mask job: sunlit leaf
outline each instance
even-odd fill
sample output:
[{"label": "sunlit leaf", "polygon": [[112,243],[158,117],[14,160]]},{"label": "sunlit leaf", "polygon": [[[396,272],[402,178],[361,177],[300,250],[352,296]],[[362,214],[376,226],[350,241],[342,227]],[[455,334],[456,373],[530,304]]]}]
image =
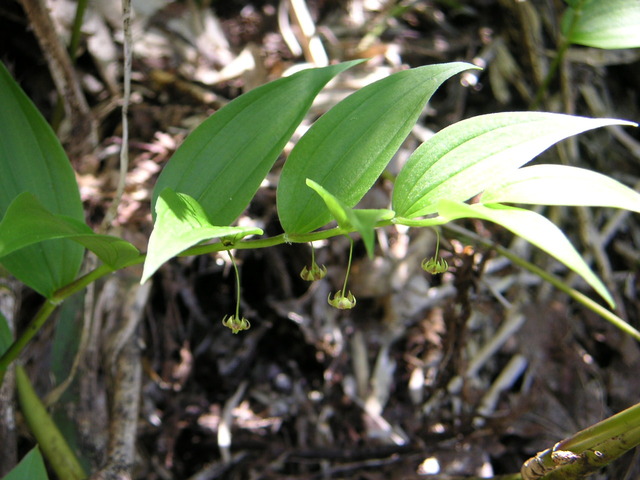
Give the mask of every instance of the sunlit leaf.
[{"label": "sunlit leaf", "polygon": [[[0,62],[0,176],[0,218],[2,218],[12,201],[22,192],[32,192],[52,213],[65,215],[79,221],[84,219],[83,209],[75,176],[64,150],[47,122],[12,78],[4,65]],[[74,280],[82,263],[84,249],[80,244],[66,240],[58,242],[50,242],[34,245],[14,253],[2,259],[3,266],[21,281],[45,296],[49,296],[56,290]]]},{"label": "sunlit leaf", "polygon": [[550,221],[541,215],[531,211],[503,205],[489,205],[477,204],[469,205],[465,203],[447,200],[443,200],[438,203],[438,211],[439,215],[450,221],[462,218],[477,218],[499,224],[512,232],[516,235],[523,238],[551,255],[575,272],[582,276],[591,287],[612,306],[614,306],[613,299],[600,279],[596,276],[560,229]]},{"label": "sunlit leaf", "polygon": [[393,195],[393,207],[399,217],[413,218],[434,213],[438,202],[443,199],[454,200],[466,200],[479,193],[491,185],[502,181],[517,169],[560,140],[588,130],[607,125],[636,125],[630,122],[613,119],[594,119],[567,115],[538,112],[507,112],[480,116],[461,121],[442,130],[425,142],[413,153],[396,179]]},{"label": "sunlit leaf", "polygon": [[556,165],[535,165],[516,170],[505,181],[490,186],[482,195],[481,199],[482,203],[508,203],[611,207],[640,212],[640,194],[612,178],[593,171],[575,167]]},{"label": "sunlit leaf", "polygon": [[322,68],[304,70],[291,76],[274,81],[241,95],[207,119],[192,132],[171,158],[159,177],[153,193],[152,209],[155,213],[155,204],[160,193],[167,187],[177,192],[185,193],[196,199],[204,209],[211,221],[218,225],[230,225],[248,205],[268,172],[310,107],[316,95],[337,74],[362,61],[362,59]]},{"label": "sunlit leaf", "polygon": [[373,185],[415,124],[426,103],[440,85],[446,80],[457,73],[475,67],[465,63],[437,64],[399,72],[365,87],[346,98],[319,119],[297,143],[286,162],[280,177],[277,194],[278,212],[282,226],[287,233],[306,233],[324,225],[331,220],[331,214],[321,198],[306,187],[306,180],[311,179],[327,189],[348,207],[353,207]]},{"label": "sunlit leaf", "polygon": [[156,204],[156,221],[150,239],[141,282],[144,283],[162,264],[189,248],[203,241],[215,238],[232,237],[236,240],[248,235],[258,235],[263,233],[262,229],[251,227],[214,226],[209,220],[202,206],[194,199],[188,195],[174,192],[167,187],[160,195]]},{"label": "sunlit leaf", "polygon": [[[140,255],[138,251],[131,243],[117,237],[96,234],[84,223],[73,218],[62,215],[54,215],[45,208],[35,196],[28,192],[24,192],[16,197],[7,210],[3,219],[0,223],[0,262],[7,256],[41,242],[52,243],[58,242],[62,239],[70,239],[92,251],[106,264],[114,270],[121,268]],[[38,278],[35,271],[32,278]]]},{"label": "sunlit leaf", "polygon": [[566,10],[562,20],[562,29],[563,33],[571,43],[605,49],[619,49],[640,47],[640,0],[587,0],[583,2],[573,2],[573,7]]}]

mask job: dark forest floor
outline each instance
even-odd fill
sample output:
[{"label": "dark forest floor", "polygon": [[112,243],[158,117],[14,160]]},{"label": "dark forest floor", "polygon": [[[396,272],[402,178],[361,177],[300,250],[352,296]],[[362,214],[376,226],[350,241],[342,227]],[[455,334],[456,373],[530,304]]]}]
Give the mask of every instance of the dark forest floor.
[{"label": "dark forest floor", "polygon": [[[317,246],[316,257],[329,268],[328,278],[310,285],[297,275],[311,259],[308,245],[290,245],[236,253],[242,272],[242,310],[252,323],[251,330],[233,336],[220,320],[235,309],[235,280],[226,255],[185,258],[167,263],[156,276],[138,331],[144,369],[134,479],[417,479],[429,474],[484,477],[518,472],[523,461],[556,442],[638,401],[640,349],[636,342],[565,295],[455,231],[443,230],[441,248],[452,270],[437,278],[422,272],[420,262],[435,250],[434,231],[387,229],[379,232],[376,258],[369,260],[358,242],[350,286],[359,303],[352,311],[339,312],[326,305],[327,294],[342,285],[349,243],[339,237]],[[452,78],[440,88],[394,162],[398,166],[430,134],[456,121],[484,113],[528,109],[553,55],[562,1],[515,2],[506,0],[395,2],[306,1],[329,61],[371,56],[369,63],[345,73],[322,93],[311,111],[315,117],[359,86],[403,68],[451,61],[484,62],[484,71]],[[144,251],[151,227],[148,199],[158,172],[190,130],[231,99],[302,64],[322,61],[312,39],[301,34],[290,10],[287,22],[279,23],[277,1],[213,2],[209,8],[186,2],[142,2],[134,26],[133,101],[130,109],[131,163],[125,195],[114,228]],[[76,68],[97,125],[98,146],[72,157],[90,224],[99,225],[115,189],[120,137],[121,32],[118,2],[106,1],[90,8]],[[104,463],[109,388],[104,345],[139,271],[131,271],[103,281],[93,293],[102,327],[94,330],[73,385],[52,408],[63,429],[75,432],[75,444],[87,462]],[[603,52],[576,46],[570,52],[563,79],[552,81],[540,110],[638,120],[640,51]],[[640,329],[640,219],[631,213],[620,220],[612,210],[596,209],[586,212],[558,208],[548,214],[594,262],[619,304],[618,314]],[[56,94],[45,59],[18,1],[0,5],[0,57],[48,119],[53,116]],[[637,153],[621,143],[620,132],[603,129],[579,136],[568,147],[570,163],[603,172],[637,188],[639,180],[638,132],[624,131]],[[60,329],[80,330],[81,298],[69,303],[25,357],[43,395],[64,378],[73,359]],[[539,251],[492,225],[460,222],[460,226],[505,246],[590,293],[584,285]],[[274,189],[280,162],[241,220],[261,226],[268,235],[279,234]],[[640,461],[632,452],[595,478],[640,478]],[[613,227],[602,258],[588,249],[589,235]],[[390,187],[382,179],[365,199],[370,205],[387,206]],[[56,0],[52,11],[63,27],[70,25],[75,3]],[[19,322],[26,322],[40,299],[23,290]],[[17,441],[22,453],[33,444],[22,428]],[[543,156],[547,162],[559,162],[559,151],[553,148]],[[60,133],[70,153],[79,140]],[[301,52],[285,40],[291,33]]]}]

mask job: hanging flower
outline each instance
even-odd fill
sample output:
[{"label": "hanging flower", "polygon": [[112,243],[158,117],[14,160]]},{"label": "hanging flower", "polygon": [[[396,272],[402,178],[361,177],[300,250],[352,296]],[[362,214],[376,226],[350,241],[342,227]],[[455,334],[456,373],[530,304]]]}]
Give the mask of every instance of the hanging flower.
[{"label": "hanging flower", "polygon": [[236,278],[236,314],[231,316],[228,315],[223,318],[222,322],[224,326],[231,329],[233,334],[236,334],[243,330],[248,330],[251,326],[249,321],[245,317],[241,317],[239,312],[240,308],[240,276],[238,268],[234,258],[229,250],[228,254],[234,269]]},{"label": "hanging flower", "polygon": [[222,324],[226,327],[232,330],[232,334],[236,334],[243,330],[248,330],[251,326],[249,321],[244,317],[240,317],[236,315],[228,316],[223,317]]},{"label": "hanging flower", "polygon": [[423,260],[421,265],[424,270],[431,274],[438,274],[445,273],[449,267],[447,262],[444,258],[437,259],[433,256],[432,258]]},{"label": "hanging flower", "polygon": [[332,306],[339,309],[344,310],[353,308],[356,304],[356,299],[350,291],[347,294],[347,282],[349,275],[351,266],[353,250],[353,241],[349,236],[350,246],[347,269],[342,290],[336,293],[332,299],[330,293],[328,296],[328,303]]},{"label": "hanging flower", "polygon": [[314,261],[309,269],[305,266],[300,273],[300,276],[303,280],[312,282],[321,279],[325,277],[327,273],[327,269],[324,265],[321,267]]},{"label": "hanging flower", "polygon": [[349,309],[353,308],[356,304],[356,299],[350,291],[348,293],[345,297],[344,290],[336,293],[332,299],[330,293],[328,296],[328,303],[334,307],[343,310]]},{"label": "hanging flower", "polygon": [[445,273],[448,270],[449,266],[446,260],[442,258],[438,258],[439,248],[439,241],[440,239],[438,231],[436,231],[437,240],[435,253],[434,256],[429,259],[424,259],[421,264],[421,266],[424,270],[433,275]]},{"label": "hanging flower", "polygon": [[324,265],[321,267],[316,263],[315,258],[315,249],[312,242],[311,245],[311,266],[309,270],[306,265],[300,273],[300,275],[303,280],[312,282],[321,279],[325,277],[327,273],[327,269]]}]

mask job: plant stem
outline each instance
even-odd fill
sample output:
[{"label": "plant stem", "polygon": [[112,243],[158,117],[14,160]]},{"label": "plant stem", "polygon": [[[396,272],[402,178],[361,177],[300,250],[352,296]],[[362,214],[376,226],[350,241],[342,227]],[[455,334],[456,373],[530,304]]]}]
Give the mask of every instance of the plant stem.
[{"label": "plant stem", "polygon": [[574,13],[572,20],[566,35],[561,35],[561,42],[556,54],[550,66],[549,70],[542,83],[537,90],[535,98],[531,105],[531,110],[538,108],[551,82],[554,78],[559,67],[562,62],[567,51],[571,44],[570,39],[577,23],[578,18],[581,16],[584,2],[586,0],[579,0],[573,9]]},{"label": "plant stem", "polygon": [[492,242],[478,236],[472,232],[453,224],[446,224],[445,228],[473,239],[474,241],[487,247],[492,248],[515,264],[520,266],[540,277],[540,278],[549,283],[621,330],[630,335],[640,342],[640,332],[621,318],[580,292],[574,289],[561,280],[533,264],[519,257],[507,249]]},{"label": "plant stem", "polygon": [[78,0],[73,24],[71,34],[69,45],[69,53],[72,63],[74,64],[77,57],[78,49],[79,44],[81,36],[81,29],[84,17],[88,4],[88,0]]},{"label": "plant stem", "polygon": [[28,326],[16,340],[9,347],[0,358],[0,386],[2,385],[5,374],[9,366],[20,354],[25,347],[38,332],[60,303],[73,294],[84,289],[89,284],[113,271],[108,267],[102,264],[101,266],[55,292],[51,298],[46,300]]},{"label": "plant stem", "polygon": [[35,391],[26,373],[19,365],[16,369],[16,383],[21,410],[44,455],[50,463],[58,478],[69,480],[78,480],[88,478],[78,459],[51,417]]},{"label": "plant stem", "polygon": [[[582,479],[592,474],[630,450],[640,444],[640,404],[637,404],[621,412],[579,432],[538,454],[535,458],[540,464],[552,469],[543,478],[550,480],[574,480]],[[577,460],[560,466],[553,461],[553,454],[557,452],[571,452],[578,455]]]},{"label": "plant stem", "polygon": [[109,207],[101,224],[100,229],[106,229],[117,216],[118,208],[121,202],[125,187],[126,180],[126,176],[129,166],[129,137],[128,114],[131,92],[132,50],[131,17],[131,0],[122,0],[123,17],[123,31],[124,35],[123,50],[124,57],[123,80],[123,93],[121,113],[122,133],[122,141],[120,151],[120,164],[118,182],[115,194],[112,202]]},{"label": "plant stem", "polygon": [[240,288],[241,290],[240,276],[238,268],[235,259],[230,250],[227,251],[235,272],[236,282],[236,316],[235,314],[236,319],[240,319]]},{"label": "plant stem", "polygon": [[580,452],[585,450],[626,432],[640,429],[640,403],[639,403],[577,433],[557,444],[558,449]]},{"label": "plant stem", "polygon": [[[520,258],[505,248],[495,244],[449,222],[440,217],[425,219],[405,219],[385,220],[377,223],[376,228],[388,226],[394,223],[416,227],[444,225],[450,230],[474,239],[474,241],[494,249],[514,263],[537,275],[640,342],[640,332],[613,313],[583,294],[572,288],[562,281],[534,265]],[[23,349],[44,324],[55,308],[67,298],[97,280],[112,272],[112,268],[102,265],[55,292],[51,299],[48,299],[26,330],[9,348],[0,358],[0,385],[10,363],[17,358]],[[282,234],[272,237],[237,242],[232,245],[226,245],[221,242],[191,247],[178,256],[201,255],[233,249],[254,249],[265,248],[288,243],[303,243],[332,238],[339,235],[348,235],[356,230],[337,227],[331,229],[301,234]],[[351,241],[348,267],[342,292],[345,296],[347,279],[349,274],[353,247],[353,240],[349,237]],[[126,266],[131,266],[143,263],[147,255],[141,254]],[[232,256],[231,258],[236,272],[239,299],[240,291],[240,282],[237,267]],[[240,313],[238,299],[236,315]]]},{"label": "plant stem", "polygon": [[346,270],[344,282],[342,292],[342,297],[345,298],[348,279],[350,272],[351,265],[352,261],[352,256],[354,243],[352,238],[348,237],[350,242],[350,246],[348,262],[347,270]]},{"label": "plant stem", "polygon": [[[74,21],[71,32],[71,36],[68,48],[70,60],[72,65],[75,65],[77,56],[78,48],[81,36],[81,28],[85,12],[88,4],[88,0],[78,0]],[[57,102],[52,117],[51,122],[52,128],[56,131],[58,130],[64,116],[64,105],[62,97],[58,94]]]},{"label": "plant stem", "polygon": [[[20,354],[25,347],[37,333],[59,304],[75,293],[82,290],[95,281],[113,272],[111,268],[104,264],[55,292],[51,298],[46,301],[24,332],[20,335],[0,358],[0,387],[9,366]],[[234,249],[251,249],[264,248],[289,243],[302,243],[331,238],[335,236],[351,233],[340,228],[315,232],[291,235],[283,234],[272,237],[235,243],[234,245],[226,245],[221,242],[193,247],[184,252],[179,256],[198,255]],[[237,286],[237,301],[236,315],[239,315],[240,293],[240,281],[237,267],[231,255],[232,262],[236,270]],[[127,266],[133,266],[144,262],[146,255],[142,254],[130,262]],[[378,226],[390,225],[390,221],[380,222]]]},{"label": "plant stem", "polygon": [[1,386],[5,374],[9,366],[20,354],[24,348],[29,342],[38,332],[55,309],[59,305],[50,299],[47,299],[20,337],[14,342],[0,358],[0,384]]},{"label": "plant stem", "polygon": [[[61,288],[55,292],[51,299],[51,301],[58,305],[64,301],[65,299],[87,287],[88,285],[113,272],[111,268],[103,264],[98,267],[94,270],[80,277],[64,287]],[[143,262],[146,256],[142,255],[127,266],[138,264]]]},{"label": "plant stem", "polygon": [[[238,249],[251,249],[264,248],[279,245],[286,243],[304,243],[331,238],[336,236],[350,233],[350,231],[336,227],[336,228],[303,234],[282,234],[272,237],[243,241],[234,243],[232,247],[219,242],[213,244],[197,245],[186,250],[179,256],[186,256],[206,254],[227,250],[231,248]],[[376,226],[390,225],[388,222],[381,223]]]}]

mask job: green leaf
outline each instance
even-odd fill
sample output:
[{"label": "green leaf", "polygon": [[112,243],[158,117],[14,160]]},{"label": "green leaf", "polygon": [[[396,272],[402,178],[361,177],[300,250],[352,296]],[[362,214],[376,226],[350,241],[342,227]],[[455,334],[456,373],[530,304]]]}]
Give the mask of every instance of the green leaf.
[{"label": "green leaf", "polygon": [[[11,77],[4,65],[0,62],[0,123],[0,191],[0,219],[11,203],[22,192],[31,192],[54,213],[68,216],[80,221],[85,218],[76,180],[68,159],[53,131],[29,99]],[[76,243],[68,241],[34,245],[2,259],[2,263],[8,271],[24,283],[45,296],[50,296],[54,291],[75,279],[83,260],[83,248]]]},{"label": "green leaf", "polygon": [[490,186],[482,195],[481,199],[482,203],[510,203],[555,205],[594,206],[620,208],[640,213],[640,194],[612,178],[593,171],[575,167],[556,165],[536,165],[519,169],[514,172],[502,182]]},{"label": "green leaf", "polygon": [[309,69],[264,85],[240,96],[215,113],[191,133],[168,162],[159,177],[153,193],[152,211],[160,193],[166,188],[190,195],[201,204],[211,221],[219,225],[230,225],[247,206],[275,161],[310,107],[315,97],[328,81],[341,72],[363,61],[358,60],[318,69]]},{"label": "green leaf", "polygon": [[614,301],[604,285],[588,266],[582,257],[575,249],[562,231],[550,221],[541,215],[531,211],[503,205],[466,204],[449,200],[441,200],[438,204],[438,214],[448,221],[452,221],[461,218],[477,218],[499,224],[519,236],[551,255],[584,278],[589,285],[613,307]]},{"label": "green leaf", "polygon": [[394,212],[387,209],[353,209],[347,206],[337,198],[313,180],[307,179],[306,183],[312,189],[321,197],[333,217],[337,222],[340,227],[346,230],[357,230],[361,235],[369,257],[372,258],[374,254],[374,243],[375,239],[374,232],[376,224],[382,220],[391,220],[394,216]]},{"label": "green leaf", "polygon": [[427,66],[399,72],[365,87],[346,98],[319,119],[297,143],[285,164],[279,182],[277,193],[278,212],[282,226],[287,233],[307,233],[328,223],[332,217],[323,202],[306,187],[306,178],[311,179],[330,191],[348,207],[353,207],[372,186],[413,127],[428,100],[443,82],[457,73],[475,67],[465,63],[450,63]]},{"label": "green leaf", "polygon": [[[121,268],[140,255],[139,251],[130,243],[117,237],[96,234],[86,224],[71,217],[53,214],[47,210],[35,196],[27,191],[16,197],[9,207],[0,225],[0,259],[18,252],[40,242],[55,243],[46,241],[58,239],[70,239],[94,252],[104,263],[114,270]],[[32,276],[36,278],[36,272]]]},{"label": "green leaf", "polygon": [[35,447],[19,462],[17,466],[10,471],[2,480],[23,480],[27,479],[32,480],[48,480],[48,477],[43,459],[38,447]]},{"label": "green leaf", "polygon": [[562,21],[562,32],[571,43],[605,49],[612,49],[635,48],[640,47],[640,2],[636,0],[587,0],[583,2],[573,2],[573,8],[566,9]]},{"label": "green leaf", "polygon": [[214,238],[235,237],[233,241],[248,235],[259,235],[263,233],[262,229],[251,227],[214,226],[210,221],[202,206],[193,198],[186,194],[176,193],[167,187],[160,195],[156,203],[156,221],[149,242],[149,246],[140,283],[146,282],[161,265],[190,247],[203,241]]},{"label": "green leaf", "polygon": [[393,195],[393,208],[400,217],[413,218],[434,213],[440,199],[466,200],[479,193],[491,185],[503,180],[514,171],[557,142],[570,136],[605,125],[636,125],[630,122],[614,119],[594,119],[567,115],[538,112],[507,112],[479,116],[461,121],[442,130],[425,142],[413,153],[396,179]]}]

